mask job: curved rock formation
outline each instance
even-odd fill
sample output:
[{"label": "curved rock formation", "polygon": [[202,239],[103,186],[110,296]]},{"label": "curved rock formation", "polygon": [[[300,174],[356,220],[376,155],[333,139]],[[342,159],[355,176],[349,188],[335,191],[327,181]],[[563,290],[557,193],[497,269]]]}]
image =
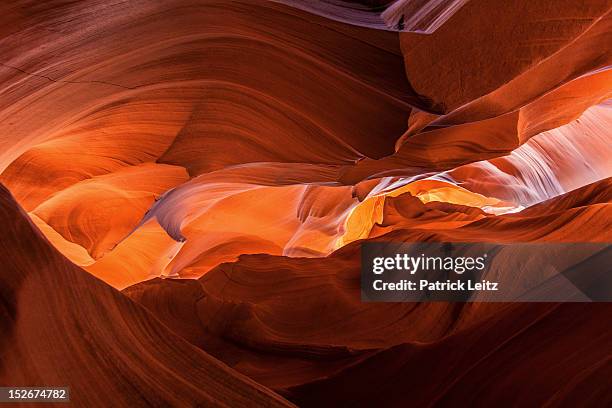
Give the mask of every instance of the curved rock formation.
[{"label": "curved rock formation", "polygon": [[5,386],[43,385],[48,386],[70,386],[71,402],[78,405],[99,406],[169,405],[290,406],[286,401],[189,344],[170,331],[152,315],[117,291],[73,265],[56,251],[34,226],[4,187],[0,185],[0,220],[5,227],[0,240],[0,260],[3,266],[0,275],[0,323],[2,331],[0,338],[0,382]]},{"label": "curved rock formation", "polygon": [[[360,248],[363,241],[538,242],[611,242],[612,15],[610,1],[326,0],[187,0],[111,2],[107,0],[45,1],[17,0],[0,4],[0,180],[14,196],[0,189],[0,215],[7,229],[0,239],[0,315],[0,379],[3,384],[70,385],[75,403],[101,405],[191,405],[272,406],[289,404],[265,386],[303,406],[374,405],[490,405],[504,401],[514,405],[608,404],[610,343],[607,305],[548,304],[368,303],[360,301]],[[577,260],[573,254],[559,254],[566,265]]]},{"label": "curved rock formation", "polygon": [[[519,8],[460,1],[404,2],[280,2],[176,0],[162,4],[146,2],[109,7],[104,1],[92,0],[77,4],[60,2],[37,6],[24,2],[5,7],[15,29],[2,37],[0,124],[0,177],[55,245],[75,262],[118,288],[155,276],[199,277],[217,264],[251,252],[295,256],[323,256],[342,245],[367,235],[379,218],[382,199],[366,192],[370,189],[395,196],[420,186],[419,198],[482,207],[485,211],[499,213],[519,209],[610,175],[607,159],[609,109],[599,103],[610,96],[608,5],[595,0],[579,10],[567,2],[555,8],[542,1],[527,6],[519,29],[512,31]],[[350,10],[404,18],[401,34],[354,21]],[[593,164],[568,177],[570,166],[553,165],[569,154],[576,163],[587,160]],[[487,12],[507,15],[503,24],[475,24]],[[460,42],[462,27],[470,27],[469,38],[483,47],[479,51]],[[546,140],[537,155],[529,153],[531,139]],[[343,24],[329,19],[331,13],[346,13]],[[431,178],[451,185],[421,181],[407,188],[413,179]],[[533,164],[542,157],[549,157],[547,169]],[[492,38],[506,39],[509,45],[499,46]],[[450,77],[437,69],[453,69]]]},{"label": "curved rock formation", "polygon": [[[452,402],[466,398],[466,388],[493,400],[502,396],[527,404],[541,404],[558,398],[560,379],[568,376],[574,379],[563,391],[570,401],[579,386],[597,394],[605,389],[607,380],[589,382],[581,377],[581,372],[602,372],[612,333],[597,319],[586,317],[597,312],[600,320],[609,310],[608,306],[533,304],[363,303],[360,299],[360,243],[356,242],[341,249],[324,259],[293,258],[259,255],[241,257],[238,262],[221,264],[197,281],[153,280],[128,288],[123,292],[151,310],[177,333],[254,379],[284,394],[300,405],[309,406],[332,404],[383,401],[390,406],[401,406],[403,399],[413,395],[417,407],[436,400]],[[512,242],[573,241],[577,235],[582,241],[609,242],[612,238],[609,219],[612,208],[611,179],[607,179],[529,208],[519,213],[501,216],[487,215],[477,209],[436,202],[424,203],[408,194],[389,201],[384,208],[383,223],[374,231],[381,241],[403,241]],[[525,344],[536,344],[535,338],[553,338],[558,336],[561,340],[540,348],[510,364]],[[566,355],[563,350],[575,342],[571,336],[561,336],[568,324],[575,328],[575,335],[589,340],[579,346],[581,353]],[[538,381],[539,394],[532,396],[526,391],[531,381],[516,381],[517,377],[528,378],[543,370],[548,373]],[[487,381],[495,371],[497,380],[484,391]],[[512,385],[511,395],[503,388],[506,383]],[[473,383],[471,376],[482,379]],[[462,217],[459,224],[452,221]]]}]

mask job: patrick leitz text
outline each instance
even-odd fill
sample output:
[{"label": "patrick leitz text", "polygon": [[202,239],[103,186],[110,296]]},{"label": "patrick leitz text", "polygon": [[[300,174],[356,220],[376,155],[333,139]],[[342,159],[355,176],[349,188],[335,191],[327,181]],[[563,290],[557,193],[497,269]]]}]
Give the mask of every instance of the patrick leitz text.
[{"label": "patrick leitz text", "polygon": [[[401,254],[397,253],[392,256],[377,256],[372,259],[372,274],[379,275],[389,271],[403,271],[412,275],[422,272],[448,272],[461,275],[467,272],[481,272],[485,269],[487,257],[486,253],[479,256],[454,256],[448,251],[451,247],[446,249],[447,255],[427,255],[423,253],[417,255]],[[455,280],[447,279],[443,281],[436,279],[423,279],[417,281],[405,279],[388,282],[382,279],[374,279],[371,287],[376,291],[476,291],[484,290],[497,291],[499,283],[484,279],[477,282],[471,279],[463,280]],[[438,248],[444,252],[445,248]],[[431,248],[427,249],[431,252]]]},{"label": "patrick leitz text", "polygon": [[484,280],[477,282],[471,280],[463,281],[454,281],[448,280],[444,282],[421,279],[417,282],[406,280],[402,280],[398,282],[384,282],[381,278],[373,281],[373,287],[375,291],[396,290],[409,290],[413,291],[420,290],[437,291],[460,291],[489,290],[494,291],[498,290],[498,282],[493,282],[488,280]]},{"label": "patrick leitz text", "polygon": [[375,244],[374,251],[367,252],[362,262],[362,269],[366,273],[367,293],[381,295],[386,299],[406,298],[419,301],[425,298],[429,300],[465,300],[473,293],[480,291],[498,291],[499,282],[484,277],[488,262],[487,248],[476,245],[424,243],[398,245],[392,244],[386,245]]},{"label": "patrick leitz text", "polygon": [[363,242],[361,248],[361,300],[368,302],[396,302],[401,301],[416,302],[439,301],[464,302],[499,302],[518,301],[522,302],[559,301],[583,302],[592,301],[612,301],[612,247],[607,243],[516,243],[506,244],[484,243],[441,243],[423,242],[411,243]]}]

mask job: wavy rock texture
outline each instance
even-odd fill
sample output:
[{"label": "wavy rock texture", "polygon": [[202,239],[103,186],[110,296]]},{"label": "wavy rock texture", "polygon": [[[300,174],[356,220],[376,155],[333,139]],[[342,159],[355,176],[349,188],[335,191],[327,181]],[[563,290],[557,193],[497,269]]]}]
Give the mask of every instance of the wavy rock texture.
[{"label": "wavy rock texture", "polygon": [[[126,289],[125,293],[147,307],[187,340],[209,351],[241,372],[307,406],[340,403],[372,405],[382,400],[393,406],[403,406],[407,398],[418,406],[435,401],[457,401],[466,398],[484,406],[502,397],[515,403],[540,404],[557,399],[559,393],[567,393],[569,400],[583,393],[601,395],[610,383],[604,378],[612,333],[600,320],[610,311],[607,305],[463,304],[427,303],[376,304],[360,302],[360,244],[355,242],[324,259],[289,258],[259,255],[241,257],[238,262],[222,264],[197,281],[152,280]],[[382,228],[391,231],[379,239],[394,242],[428,240],[468,242],[489,241],[493,236],[497,242],[571,242],[579,235],[582,241],[608,242],[612,239],[610,220],[612,206],[611,179],[606,179],[514,214],[497,216],[437,202],[424,203],[410,195],[402,195],[386,204]],[[563,353],[578,339],[563,334],[569,326],[587,338],[570,354]],[[585,372],[574,383],[562,388],[566,374]],[[457,227],[449,218],[459,216],[476,221]],[[539,395],[530,397],[527,390],[535,385]],[[538,371],[537,386],[532,383],[533,371]],[[527,356],[521,351],[525,346],[532,350]],[[536,346],[538,337],[549,341]]]},{"label": "wavy rock texture", "polygon": [[[273,208],[279,200],[287,202],[290,221],[273,221],[280,227],[251,238],[253,226],[226,231],[228,240],[210,239],[200,253],[225,245],[223,260],[234,259],[238,254],[264,251],[281,254],[289,241],[303,253],[321,254],[333,249],[334,227],[303,227],[301,222],[317,224],[304,209],[295,217],[305,184],[338,182],[339,167],[367,157],[379,158],[392,153],[397,135],[402,133],[413,103],[421,103],[406,79],[397,34],[345,25],[279,4],[247,1],[235,2],[219,1],[115,4],[111,6],[103,0],[79,3],[51,2],[41,6],[26,2],[3,6],[17,15],[11,25],[18,28],[0,40],[0,46],[4,51],[0,73],[4,91],[0,107],[0,169],[4,169],[0,178],[26,209],[48,225],[44,230],[67,241],[58,247],[68,255],[75,253],[74,243],[89,253],[71,259],[119,288],[165,272],[158,262],[126,260],[118,250],[127,246],[140,253],[171,253],[176,245],[162,232],[153,235],[154,226],[147,226],[148,231],[135,231],[153,200],[191,177],[201,176],[207,190],[218,184],[216,195],[208,201],[223,201],[213,208],[216,219],[256,193],[245,192],[234,198],[240,188],[232,180],[256,186],[296,185],[260,204]],[[247,180],[235,175],[228,185],[226,172],[236,173],[232,166],[255,166]],[[118,273],[97,263],[113,264],[138,263],[142,268]],[[160,221],[174,239],[190,233],[169,231],[193,221],[176,217],[172,227]],[[180,205],[189,213],[202,211],[199,199],[191,198]],[[301,235],[321,235],[316,244],[302,243]],[[197,232],[211,224],[202,219],[190,228]],[[227,241],[237,237],[245,238],[242,245]],[[282,228],[284,237],[269,239]],[[287,181],[276,181],[280,172]],[[187,255],[192,260],[201,254]]]},{"label": "wavy rock texture", "polygon": [[[458,44],[459,30],[490,9],[501,14],[517,7],[457,2],[394,2],[385,14],[421,6],[423,18],[440,25],[428,35],[359,28],[350,10],[383,10],[387,2],[323,2],[291,4],[217,1],[116,4],[102,2],[27,4],[5,6],[15,29],[0,40],[5,53],[0,71],[3,87],[0,115],[2,180],[55,244],[71,260],[120,289],[153,276],[200,276],[220,262],[235,260],[240,254],[261,252],[288,256],[324,256],[345,243],[365,235],[380,216],[381,190],[395,189],[424,176],[468,188],[459,194],[453,186],[440,185],[419,197],[445,201],[457,194],[450,202],[486,207],[497,213],[521,208],[610,175],[607,159],[609,109],[588,109],[610,96],[607,4],[595,1],[577,11],[572,5],[552,7],[544,2],[530,4],[520,30],[512,31],[514,15],[504,24],[470,29],[473,43],[482,43],[483,49],[467,49]],[[594,161],[594,169],[578,172],[573,180],[560,181],[572,167],[540,169],[532,163],[492,161],[461,167],[467,163],[507,154],[534,136],[547,141],[542,155],[570,156],[576,162]],[[304,8],[346,13],[345,24],[304,11]],[[531,162],[539,160],[529,147],[511,154]],[[449,76],[436,67],[462,72],[461,81],[436,79]],[[480,68],[494,50],[499,57],[484,75]],[[526,45],[497,47],[493,37]],[[430,56],[440,56],[438,65],[429,68]],[[372,187],[378,195],[361,202]],[[516,180],[517,188],[507,190],[508,180]],[[592,138],[581,137],[582,130],[594,134]],[[393,182],[381,176],[398,176]],[[577,152],[565,151],[575,144]]]},{"label": "wavy rock texture", "polygon": [[30,384],[63,386],[70,385],[72,402],[78,405],[97,406],[171,405],[290,406],[283,399],[239,374],[181,339],[170,331],[152,315],[114,289],[75,266],[57,252],[28,219],[5,188],[0,186],[0,219],[6,227],[0,241],[0,259],[2,263],[1,292],[0,381],[5,386]]},{"label": "wavy rock texture", "polygon": [[[107,0],[44,1],[19,0],[0,3],[0,178],[30,219],[29,223],[5,190],[0,197],[8,232],[0,237],[6,334],[1,335],[3,382],[70,383],[78,403],[94,396],[108,406],[113,390],[120,405],[287,405],[264,385],[304,406],[374,405],[417,406],[471,404],[560,405],[609,404],[611,332],[604,323],[611,310],[606,305],[369,304],[359,301],[359,253],[362,240],[489,242],[611,242],[612,13],[610,1],[326,0],[188,0],[111,2]],[[107,285],[123,290],[135,303]]]}]

